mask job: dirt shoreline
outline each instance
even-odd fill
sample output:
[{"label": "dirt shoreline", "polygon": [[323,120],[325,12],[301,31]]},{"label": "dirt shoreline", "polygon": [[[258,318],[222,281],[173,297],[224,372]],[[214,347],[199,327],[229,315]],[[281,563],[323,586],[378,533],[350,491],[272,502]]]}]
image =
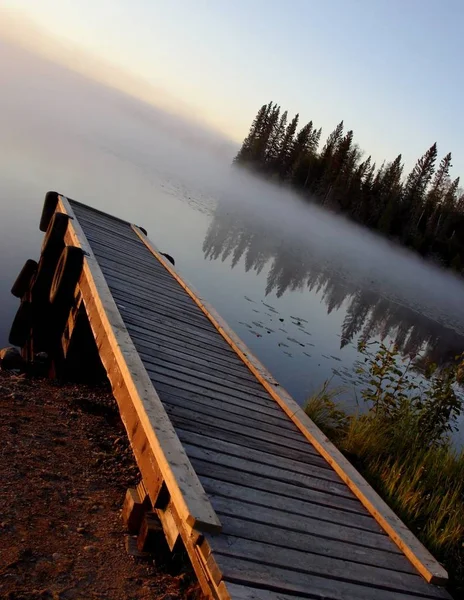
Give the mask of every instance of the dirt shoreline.
[{"label": "dirt shoreline", "polygon": [[139,482],[139,473],[133,458],[115,402],[107,389],[59,384],[45,380],[35,380],[0,371],[0,479],[0,598],[11,600],[74,600],[87,598],[120,600],[202,598],[198,586],[187,560],[168,561],[156,556],[149,560],[133,559],[125,551],[125,531],[120,515],[126,488]]}]

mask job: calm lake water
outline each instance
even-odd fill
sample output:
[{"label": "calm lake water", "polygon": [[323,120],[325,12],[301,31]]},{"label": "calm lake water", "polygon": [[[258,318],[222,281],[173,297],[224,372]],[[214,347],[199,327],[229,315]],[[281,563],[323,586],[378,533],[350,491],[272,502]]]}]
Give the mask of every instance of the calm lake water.
[{"label": "calm lake water", "polygon": [[[342,401],[354,407],[360,388],[354,366],[359,357],[356,347],[359,339],[395,341],[405,355],[421,353],[440,364],[464,349],[463,281],[339,218],[312,207],[287,192],[235,171],[229,165],[234,151],[225,140],[43,60],[0,42],[0,76],[3,83],[0,105],[0,347],[7,344],[8,331],[18,303],[8,292],[25,259],[38,256],[42,235],[37,229],[45,191],[52,189],[145,227],[156,246],[174,256],[179,270],[217,310],[288,391],[301,403],[330,377],[333,385],[343,385]],[[462,444],[463,430],[455,439]]]}]

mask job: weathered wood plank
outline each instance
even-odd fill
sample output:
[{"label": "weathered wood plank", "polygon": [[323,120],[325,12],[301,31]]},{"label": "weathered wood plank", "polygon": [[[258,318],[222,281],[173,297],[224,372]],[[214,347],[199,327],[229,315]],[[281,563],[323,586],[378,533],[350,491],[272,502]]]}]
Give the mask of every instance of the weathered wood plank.
[{"label": "weathered wood plank", "polygon": [[[195,306],[192,301],[178,285],[176,288],[176,282],[171,279],[164,273],[160,272],[148,263],[144,263],[137,258],[131,259],[124,254],[120,254],[115,251],[111,257],[103,255],[96,254],[103,271],[106,277],[122,280],[124,282],[130,281],[139,289],[160,295],[169,295],[186,305],[191,306]],[[205,316],[197,311],[198,316]]]},{"label": "weathered wood plank", "polygon": [[122,244],[116,237],[114,241],[97,233],[88,232],[88,239],[92,247],[95,247],[96,253],[95,255],[105,257],[110,260],[112,256],[114,256],[130,258],[149,267],[157,268],[153,264],[152,266],[149,257],[142,247],[135,242],[130,242]]},{"label": "weathered wood plank", "polygon": [[233,389],[220,392],[199,383],[188,382],[160,375],[153,374],[153,380],[156,380],[157,389],[164,385],[164,389],[176,395],[179,394],[178,390],[183,392],[182,397],[190,397],[193,401],[199,395],[227,403],[232,399],[240,400],[251,407],[255,410],[269,410],[270,414],[279,415],[273,411],[274,406],[267,400],[253,393],[248,394],[238,393],[232,393]]},{"label": "weathered wood plank", "polygon": [[131,234],[133,231],[129,223],[121,224],[111,219],[105,218],[100,219],[89,212],[85,213],[79,210],[76,214],[83,230],[87,234],[88,230],[95,231],[104,236],[113,236],[117,233],[121,238],[122,236],[130,238],[133,242],[134,238]]},{"label": "weathered wood plank", "polygon": [[[171,306],[195,315],[204,322],[207,322],[204,316],[190,300],[169,289],[164,285],[158,281],[155,283],[151,281],[149,274],[145,274],[146,279],[144,284],[136,283],[137,297],[146,302],[163,304],[169,302]],[[103,267],[103,272],[111,290],[117,293],[127,293],[127,284],[130,279],[126,277],[124,272],[120,270],[118,275],[113,276]],[[104,261],[99,261],[100,264]]]},{"label": "weathered wood plank", "polygon": [[[110,289],[117,305],[121,304],[125,307],[130,307],[145,315],[153,314],[162,316],[168,319],[181,320],[182,322],[187,321],[189,325],[211,334],[216,335],[214,331],[208,323],[190,307],[180,307],[172,303],[170,297],[165,297],[161,299],[157,296],[149,300],[144,299],[139,293],[137,289],[137,296],[133,295],[129,288],[125,291],[121,291],[112,286],[112,280],[107,278]],[[130,280],[126,283],[130,286]]]},{"label": "weathered wood plank", "polygon": [[[247,372],[231,363],[227,364],[221,361],[214,361],[215,353],[202,354],[191,352],[190,354],[181,347],[173,347],[166,344],[149,342],[138,337],[131,336],[140,354],[143,354],[147,359],[155,361],[159,363],[170,363],[174,362],[183,366],[191,368],[203,369],[207,368],[223,377],[239,382],[246,382],[255,386],[260,386]],[[293,429],[294,425],[283,415],[281,410],[281,421],[289,423]]]},{"label": "weathered wood plank", "polygon": [[117,225],[124,226],[129,225],[132,229],[132,224],[129,223],[129,221],[113,215],[108,215],[108,213],[94,207],[91,207],[79,201],[70,198],[66,198],[69,203],[72,207],[76,214],[84,215],[89,214],[96,218],[100,217],[102,218],[109,219]]},{"label": "weathered wood plank", "polygon": [[219,586],[219,596],[220,600],[298,600],[302,600],[303,596],[289,595],[278,592],[273,592],[267,589],[249,587],[229,582],[222,582]]},{"label": "weathered wood plank", "polygon": [[216,583],[222,580],[248,585],[264,587],[272,591],[279,591],[299,594],[309,598],[317,598],[323,600],[420,600],[443,598],[450,598],[443,591],[428,585],[427,591],[416,594],[412,589],[406,592],[357,584],[350,582],[317,576],[255,562],[248,561],[215,552],[208,560],[208,566],[215,577]]},{"label": "weathered wood plank", "polygon": [[244,473],[257,474],[267,478],[271,481],[274,480],[298,486],[304,489],[312,489],[347,499],[353,502],[359,503],[352,493],[343,486],[331,482],[317,476],[323,469],[318,470],[317,467],[308,468],[306,474],[290,472],[284,469],[254,461],[250,457],[242,458],[212,449],[207,449],[193,445],[184,442],[184,447],[189,457],[203,460],[214,464],[237,469]]},{"label": "weathered wood plank", "polygon": [[181,441],[186,445],[193,445],[206,450],[216,451],[240,458],[245,458],[266,466],[274,466],[286,471],[290,476],[293,474],[307,476],[324,480],[330,482],[332,486],[337,486],[345,494],[351,496],[351,492],[334,472],[325,468],[319,468],[317,465],[305,463],[292,459],[247,447],[228,441],[221,440],[217,438],[211,438],[198,432],[188,431],[177,427],[176,430]]},{"label": "weathered wood plank", "polygon": [[174,311],[171,311],[166,307],[154,305],[148,308],[127,300],[118,301],[118,308],[122,309],[124,313],[132,316],[138,318],[139,322],[148,323],[155,325],[159,322],[163,323],[174,330],[177,329],[180,337],[183,330],[187,330],[204,340],[207,343],[218,345],[223,341],[217,339],[217,335],[214,330],[203,327],[196,322],[192,323],[192,319],[189,318],[188,314]]},{"label": "weathered wood plank", "polygon": [[196,411],[187,408],[164,403],[165,408],[170,417],[175,419],[177,417],[184,419],[188,419],[197,424],[197,430],[201,432],[203,425],[208,425],[226,430],[237,434],[252,440],[261,440],[269,444],[273,444],[278,453],[283,448],[303,454],[308,453],[308,448],[297,439],[290,439],[279,434],[272,433],[255,429],[254,427],[244,423],[238,424],[231,421],[220,420],[202,413],[200,420],[197,416]]},{"label": "weathered wood plank", "polygon": [[408,560],[404,560],[404,556],[395,546],[388,536],[383,532],[376,533],[358,529],[341,524],[337,524],[302,515],[297,518],[293,515],[276,509],[256,505],[231,498],[213,496],[212,502],[222,523],[226,523],[224,533],[286,547],[335,556],[369,564],[371,560],[378,564],[390,564],[391,568],[408,572],[417,572]]},{"label": "weathered wood plank", "polygon": [[183,342],[191,344],[196,347],[200,346],[218,353],[223,356],[232,359],[234,355],[230,353],[230,349],[223,345],[223,341],[210,335],[205,337],[201,331],[197,336],[194,329],[154,315],[148,320],[143,321],[137,313],[127,309],[122,305],[120,309],[126,315],[124,321],[133,327],[135,332],[147,336],[151,336],[155,341],[158,334],[166,337],[178,342]]},{"label": "weathered wood plank", "polygon": [[144,312],[120,303],[118,308],[124,316],[124,321],[128,323],[139,327],[143,326],[146,331],[155,334],[160,330],[170,335],[174,338],[181,339],[184,337],[189,339],[192,338],[202,342],[207,347],[216,348],[221,351],[226,351],[222,341],[215,336],[213,332],[199,331],[185,319],[177,319],[167,318],[153,313],[141,314]]},{"label": "weathered wood plank", "polygon": [[[180,394],[171,392],[168,387],[159,388],[159,392],[162,397],[163,402],[174,404],[176,403],[182,406],[190,407],[201,412],[204,408],[208,409],[206,414],[210,414],[210,411],[222,410],[236,417],[240,417],[246,421],[249,419],[251,423],[259,422],[276,426],[281,430],[294,431],[287,420],[282,420],[280,416],[276,416],[269,414],[264,410],[257,410],[247,402],[235,398],[231,398],[232,402],[222,402],[209,398],[205,398],[199,395],[195,400],[186,398]],[[340,482],[340,487],[345,488],[347,487]],[[315,449],[308,448],[316,454]],[[351,495],[353,493],[347,492]]]},{"label": "weathered wood plank", "polygon": [[[265,399],[262,389],[247,381],[240,383],[235,380],[231,381],[219,374],[214,376],[212,369],[198,368],[194,369],[187,367],[175,362],[161,361],[156,361],[147,357],[146,365],[150,372],[169,376],[183,381],[192,382],[198,382],[209,387],[214,390],[228,393],[230,389],[236,392],[241,392],[247,396],[257,396]],[[292,429],[299,440],[304,441],[305,445],[308,446],[307,442],[296,427]]]},{"label": "weathered wood plank", "polygon": [[157,380],[156,388],[162,393],[175,396],[189,401],[203,403],[211,405],[217,402],[220,405],[228,406],[228,410],[234,411],[233,407],[240,407],[246,410],[251,410],[259,414],[263,421],[266,421],[265,417],[269,416],[273,422],[280,423],[281,415],[272,410],[272,407],[267,406],[264,402],[257,402],[254,398],[252,402],[231,396],[225,402],[222,398],[218,398],[213,394],[206,395],[201,393],[195,393],[187,390],[183,390],[178,387],[174,388],[169,384],[165,384]]},{"label": "weathered wood plank", "polygon": [[322,490],[295,485],[275,479],[270,480],[265,476],[260,476],[255,472],[250,477],[250,472],[240,468],[227,466],[222,463],[213,463],[199,458],[192,452],[190,459],[198,475],[207,477],[243,486],[255,490],[255,495],[259,499],[259,492],[263,491],[278,494],[283,498],[295,499],[317,505],[321,514],[327,508],[333,508],[345,512],[349,515],[353,514],[365,518],[372,518],[363,506],[357,501]]},{"label": "weathered wood plank", "polygon": [[[200,386],[219,394],[226,396],[231,395],[252,402],[256,398],[266,401],[270,401],[261,388],[257,388],[251,384],[249,385],[236,385],[204,372],[185,368],[178,365],[174,365],[167,367],[155,364],[150,364],[147,362],[146,367],[149,372],[161,380],[164,377],[169,377],[178,382]],[[307,447],[308,445],[303,436],[299,435],[298,438]]]},{"label": "weathered wood plank", "polygon": [[246,401],[250,402],[251,405],[255,403],[265,403],[266,399],[261,397],[254,391],[249,394],[230,388],[225,391],[211,383],[198,379],[190,378],[173,373],[168,376],[153,371],[147,363],[146,367],[153,381],[170,385],[174,388],[178,388],[198,393],[221,400],[227,401],[228,397],[233,396]]},{"label": "weathered wood plank", "polygon": [[[208,474],[205,468],[205,473],[200,475],[200,479],[211,500],[214,504],[215,495],[238,500],[259,506],[263,508],[270,508],[284,512],[290,515],[301,517],[309,517],[324,522],[347,526],[360,530],[381,534],[382,531],[374,519],[367,515],[353,513],[338,509],[296,499],[289,502],[288,498],[263,489],[257,490],[253,487],[242,485],[239,475],[237,479],[238,483],[216,479]],[[234,479],[231,473],[229,479]]]},{"label": "weathered wood plank", "polygon": [[181,417],[171,413],[170,417],[176,429],[202,434],[212,439],[234,443],[244,448],[255,449],[277,457],[281,456],[292,460],[311,465],[316,465],[327,470],[327,474],[333,472],[325,466],[326,464],[321,457],[307,451],[303,452],[298,451],[292,448],[288,448],[284,445],[278,445],[263,439],[259,439],[232,431],[226,427],[221,427],[220,423],[210,424],[202,421],[201,425],[189,417]]},{"label": "weathered wood plank", "polygon": [[[175,350],[179,349],[183,352],[196,356],[199,355],[204,356],[208,361],[214,357],[224,365],[233,367],[242,373],[242,365],[237,361],[237,357],[227,348],[210,346],[203,344],[201,340],[186,335],[182,338],[176,336],[172,338],[172,332],[168,329],[158,326],[158,331],[151,331],[134,322],[127,327],[131,332],[131,337],[141,340],[155,348],[168,347]],[[276,403],[271,400],[268,404],[274,406],[277,411],[282,412]]]},{"label": "weathered wood plank", "polygon": [[212,549],[216,553],[265,565],[274,566],[304,574],[315,575],[341,581],[408,593],[412,589],[417,594],[427,595],[430,587],[416,571],[408,572],[397,571],[380,566],[351,561],[351,555],[343,558],[318,554],[311,552],[282,547],[260,541],[245,539],[240,537],[221,535],[209,540],[211,547],[206,543],[208,555]]},{"label": "weathered wood plank", "polygon": [[[77,220],[73,218],[70,222],[67,233],[67,242],[80,247],[86,252],[80,286],[85,305],[93,305],[93,313],[89,317],[90,324],[96,334],[96,327],[103,326],[112,351],[112,356],[101,356],[103,364],[116,360],[130,394],[131,399],[167,486],[179,512],[187,524],[200,528],[220,530],[220,523],[198,478],[194,471],[157,394],[135,349],[114,302],[100,268]],[[59,196],[59,210],[73,216],[73,212],[70,204],[65,197]]]},{"label": "weathered wood plank", "polygon": [[165,272],[163,272],[162,267],[152,261],[149,254],[141,253],[137,250],[129,252],[116,247],[110,247],[105,244],[104,240],[95,238],[88,238],[91,244],[96,256],[101,263],[104,269],[113,265],[117,256],[118,263],[126,270],[131,271],[134,269],[141,277],[149,275],[153,281],[162,281],[167,288],[173,291],[176,290],[182,298],[186,296],[185,291],[176,289],[176,282]]},{"label": "weathered wood plank", "polygon": [[[236,414],[235,412],[226,410],[216,402],[216,406],[212,407],[205,403],[192,402],[168,393],[161,395],[163,404],[174,407],[185,408],[192,410],[198,415],[197,419],[201,422],[204,415],[212,418],[219,419],[225,423],[234,423],[240,425],[244,423],[248,426],[261,431],[277,435],[283,438],[291,440],[295,439],[295,432],[280,426],[280,424],[271,423],[264,421],[257,416],[248,411],[248,414]],[[314,449],[312,454],[317,455]]]}]

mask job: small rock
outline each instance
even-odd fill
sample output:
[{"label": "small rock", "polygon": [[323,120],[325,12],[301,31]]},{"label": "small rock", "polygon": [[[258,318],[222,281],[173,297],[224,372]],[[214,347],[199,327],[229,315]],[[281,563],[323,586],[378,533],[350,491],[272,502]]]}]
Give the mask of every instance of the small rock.
[{"label": "small rock", "polygon": [[83,534],[85,532],[85,528],[81,526],[79,526],[78,528],[77,526],[77,530],[76,528],[77,533]]},{"label": "small rock", "polygon": [[56,552],[52,554],[52,559],[55,561],[60,560],[62,556],[59,552]]},{"label": "small rock", "polygon": [[84,546],[83,550],[86,552],[91,552],[95,550],[95,547],[91,545],[87,545],[89,546]]},{"label": "small rock", "polygon": [[24,370],[26,363],[22,357],[18,349],[13,347],[7,347],[0,350],[0,368],[3,370]]}]

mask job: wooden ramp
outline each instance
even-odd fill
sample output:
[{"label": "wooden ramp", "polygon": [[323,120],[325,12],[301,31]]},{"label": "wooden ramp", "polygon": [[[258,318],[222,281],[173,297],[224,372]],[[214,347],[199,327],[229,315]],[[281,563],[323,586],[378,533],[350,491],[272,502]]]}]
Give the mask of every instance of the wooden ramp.
[{"label": "wooden ramp", "polygon": [[240,600],[314,598],[336,600],[400,600],[450,598],[443,586],[448,575],[308,418],[298,405],[285,393],[211,308],[183,281],[168,261],[158,253],[139,228],[59,195],[56,210],[70,215],[65,244],[79,246],[86,252],[83,271],[76,292],[76,309],[85,309],[149,495],[171,545],[180,535],[206,595]]}]

